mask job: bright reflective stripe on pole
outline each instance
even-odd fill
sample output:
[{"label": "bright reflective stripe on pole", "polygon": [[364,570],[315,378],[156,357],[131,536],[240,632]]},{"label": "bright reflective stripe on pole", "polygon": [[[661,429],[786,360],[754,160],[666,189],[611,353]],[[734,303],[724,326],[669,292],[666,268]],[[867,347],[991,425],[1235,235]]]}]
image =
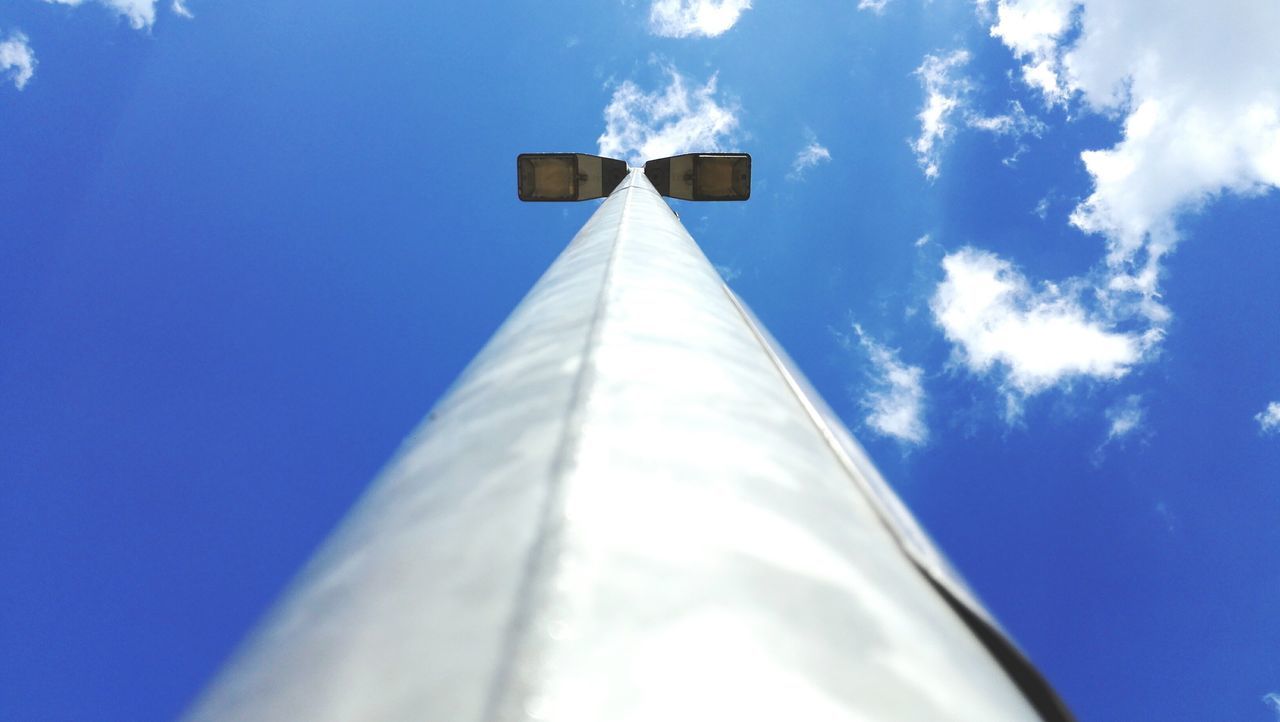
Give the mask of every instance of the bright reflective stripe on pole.
[{"label": "bright reflective stripe on pole", "polygon": [[568,722],[664,720],[1036,720],[1019,690],[909,557],[856,468],[815,422],[814,410],[663,200],[640,172],[630,173],[478,356],[189,716],[194,720],[554,720]]}]

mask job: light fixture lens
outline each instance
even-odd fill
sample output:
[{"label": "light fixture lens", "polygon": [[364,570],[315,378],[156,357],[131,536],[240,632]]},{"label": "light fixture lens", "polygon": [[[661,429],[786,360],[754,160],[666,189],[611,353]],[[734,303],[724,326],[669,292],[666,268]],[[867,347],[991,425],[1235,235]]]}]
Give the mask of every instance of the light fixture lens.
[{"label": "light fixture lens", "polygon": [[694,163],[693,195],[695,200],[721,201],[734,200],[747,200],[750,195],[750,157],[746,155],[713,155],[705,154],[697,157]]},{"label": "light fixture lens", "polygon": [[522,154],[517,158],[519,194],[520,200],[533,201],[575,201],[578,194],[578,178],[576,157],[572,154]]},{"label": "light fixture lens", "polygon": [[702,153],[682,155],[650,160],[645,165],[645,174],[658,192],[663,196],[692,201],[744,201],[750,198],[751,155],[736,153]]},{"label": "light fixture lens", "polygon": [[523,201],[579,201],[604,197],[610,194],[627,174],[626,161],[584,154],[564,153],[531,153],[518,155],[517,161],[518,197]]}]

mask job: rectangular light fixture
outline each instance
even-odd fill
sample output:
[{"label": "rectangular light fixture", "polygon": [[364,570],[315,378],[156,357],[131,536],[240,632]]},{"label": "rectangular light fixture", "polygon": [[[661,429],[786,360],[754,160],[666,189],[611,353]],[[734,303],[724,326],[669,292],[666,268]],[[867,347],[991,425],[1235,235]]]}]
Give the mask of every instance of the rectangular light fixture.
[{"label": "rectangular light fixture", "polygon": [[751,158],[749,154],[735,153],[693,153],[647,161],[644,170],[647,177],[661,195],[673,198],[695,201],[746,201],[750,196],[751,168]]},{"label": "rectangular light fixture", "polygon": [[626,176],[627,166],[625,161],[584,154],[566,153],[530,153],[517,156],[518,195],[521,201],[579,201],[600,198],[609,195]]}]

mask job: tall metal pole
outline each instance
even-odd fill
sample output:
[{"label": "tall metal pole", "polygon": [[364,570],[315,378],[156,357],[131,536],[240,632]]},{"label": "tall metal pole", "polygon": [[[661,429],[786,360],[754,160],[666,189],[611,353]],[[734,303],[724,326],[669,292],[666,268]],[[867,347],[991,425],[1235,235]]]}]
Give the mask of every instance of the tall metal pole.
[{"label": "tall metal pole", "polygon": [[189,715],[190,720],[380,720],[625,722],[631,720],[1006,720],[1067,718],[1049,691],[949,571],[845,430],[722,281],[644,174],[634,170],[597,211],[395,458]]}]

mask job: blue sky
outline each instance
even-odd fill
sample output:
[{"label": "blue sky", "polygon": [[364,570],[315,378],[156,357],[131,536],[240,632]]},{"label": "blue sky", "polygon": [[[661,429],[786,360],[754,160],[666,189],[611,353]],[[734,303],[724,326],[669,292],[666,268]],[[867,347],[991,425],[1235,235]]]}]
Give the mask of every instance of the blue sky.
[{"label": "blue sky", "polygon": [[0,719],[163,721],[187,705],[388,458],[594,209],[596,204],[522,206],[515,200],[514,155],[525,150],[602,151],[633,159],[715,148],[754,154],[751,202],[677,207],[693,236],[863,442],[924,526],[1083,720],[1280,720],[1280,262],[1280,42],[1280,5],[1262,0],[1195,5],[1118,0],[898,0],[455,3],[19,0],[0,7],[0,572]]}]

